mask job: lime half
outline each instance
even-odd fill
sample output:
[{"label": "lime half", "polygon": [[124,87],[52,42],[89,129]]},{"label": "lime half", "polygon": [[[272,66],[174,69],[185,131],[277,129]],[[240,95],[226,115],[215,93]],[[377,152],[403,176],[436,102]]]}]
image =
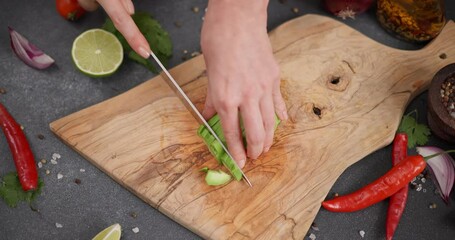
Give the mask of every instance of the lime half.
[{"label": "lime half", "polygon": [[72,48],[72,58],[77,68],[84,73],[92,77],[104,77],[113,74],[120,66],[123,60],[123,49],[119,40],[111,33],[101,29],[90,29],[92,30],[85,31],[74,40]]},{"label": "lime half", "polygon": [[119,240],[121,236],[121,226],[117,223],[105,229],[96,235],[92,240]]}]

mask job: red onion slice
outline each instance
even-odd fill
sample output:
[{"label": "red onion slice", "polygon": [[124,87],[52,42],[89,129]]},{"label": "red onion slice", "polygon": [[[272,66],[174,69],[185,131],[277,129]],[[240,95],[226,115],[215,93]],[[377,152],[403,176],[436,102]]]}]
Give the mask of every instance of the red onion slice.
[{"label": "red onion slice", "polygon": [[20,59],[25,63],[30,66],[39,69],[43,69],[47,68],[52,65],[55,61],[50,57],[43,52],[21,35],[10,27],[8,27],[11,41],[11,46],[14,52],[18,57]]},{"label": "red onion slice", "polygon": [[448,204],[450,195],[455,181],[455,163],[453,158],[447,153],[443,153],[445,151],[436,147],[428,146],[423,147],[416,147],[417,152],[424,157],[432,155],[438,153],[442,154],[431,158],[426,162],[433,176],[435,183],[439,190],[441,196],[445,203]]}]

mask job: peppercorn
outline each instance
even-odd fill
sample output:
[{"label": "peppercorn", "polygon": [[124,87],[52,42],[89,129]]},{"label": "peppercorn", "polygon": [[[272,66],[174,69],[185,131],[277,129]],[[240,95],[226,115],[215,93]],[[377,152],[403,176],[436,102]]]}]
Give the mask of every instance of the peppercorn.
[{"label": "peppercorn", "polygon": [[453,118],[455,118],[455,75],[453,75],[449,77],[442,83],[440,93],[442,103],[447,110],[448,114]]},{"label": "peppercorn", "polygon": [[79,185],[80,183],[81,185],[81,180],[77,178],[74,180],[75,183]]},{"label": "peppercorn", "polygon": [[175,21],[174,24],[177,28],[181,28],[183,24],[181,24],[183,23],[179,21]]}]

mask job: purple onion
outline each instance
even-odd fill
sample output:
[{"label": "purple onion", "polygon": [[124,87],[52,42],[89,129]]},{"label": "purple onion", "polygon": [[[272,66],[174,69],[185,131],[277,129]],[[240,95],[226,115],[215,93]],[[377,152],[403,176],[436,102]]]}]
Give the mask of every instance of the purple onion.
[{"label": "purple onion", "polygon": [[424,157],[439,153],[441,154],[431,158],[427,160],[427,164],[431,172],[434,177],[432,178],[436,185],[439,190],[440,194],[442,198],[447,205],[449,202],[449,197],[453,188],[455,180],[455,163],[453,158],[447,153],[443,150],[436,147],[428,146],[423,147],[416,147],[417,152]]},{"label": "purple onion", "polygon": [[55,61],[50,57],[43,52],[21,35],[10,27],[8,27],[11,41],[11,46],[14,52],[18,57],[20,59],[25,63],[30,66],[39,69],[43,69],[47,68],[52,65]]}]

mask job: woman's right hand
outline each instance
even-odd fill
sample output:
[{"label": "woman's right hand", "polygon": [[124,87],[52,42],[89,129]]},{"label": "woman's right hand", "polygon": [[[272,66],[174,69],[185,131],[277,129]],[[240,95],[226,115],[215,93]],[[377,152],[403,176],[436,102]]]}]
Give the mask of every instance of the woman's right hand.
[{"label": "woman's right hand", "polygon": [[144,58],[149,58],[151,50],[149,45],[142,33],[141,33],[131,17],[132,14],[134,14],[134,6],[131,0],[78,0],[79,4],[85,9],[89,11],[92,10],[96,10],[97,1],[103,8],[113,22],[116,28],[125,38],[134,51]]}]

